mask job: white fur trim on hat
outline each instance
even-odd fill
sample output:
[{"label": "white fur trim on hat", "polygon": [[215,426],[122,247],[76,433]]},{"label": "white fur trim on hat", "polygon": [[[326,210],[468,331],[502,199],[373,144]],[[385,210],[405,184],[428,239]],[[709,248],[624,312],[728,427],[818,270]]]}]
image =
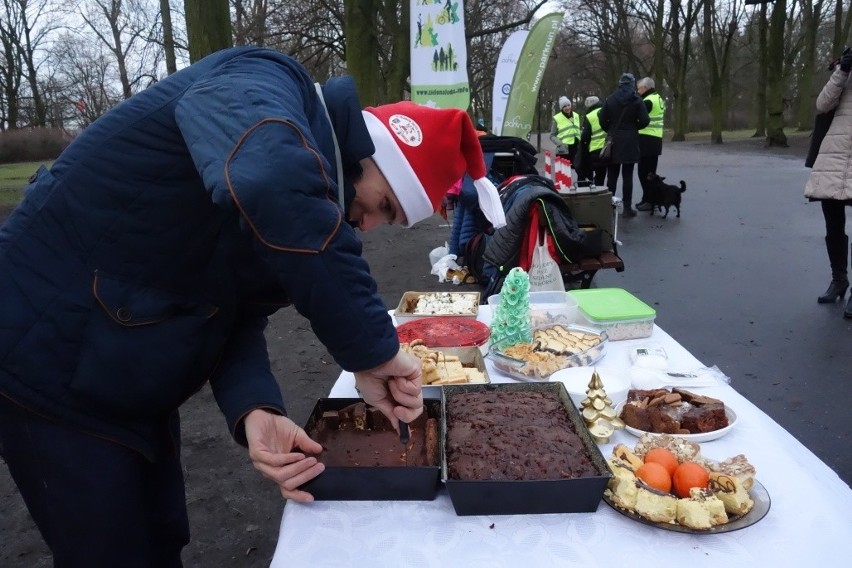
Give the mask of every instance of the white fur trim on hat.
[{"label": "white fur trim on hat", "polygon": [[477,192],[478,200],[481,209],[486,217],[495,229],[503,227],[506,225],[505,213],[497,189],[487,177],[473,180],[474,186]]},{"label": "white fur trim on hat", "polygon": [[566,106],[572,106],[572,104],[570,100],[567,96],[561,96],[559,99],[559,107],[560,109]]},{"label": "white fur trim on hat", "polygon": [[434,211],[428,196],[422,184],[395,141],[387,127],[373,114],[366,111],[361,112],[376,150],[372,157],[386,179],[401,205],[406,217],[406,228],[433,215]]}]

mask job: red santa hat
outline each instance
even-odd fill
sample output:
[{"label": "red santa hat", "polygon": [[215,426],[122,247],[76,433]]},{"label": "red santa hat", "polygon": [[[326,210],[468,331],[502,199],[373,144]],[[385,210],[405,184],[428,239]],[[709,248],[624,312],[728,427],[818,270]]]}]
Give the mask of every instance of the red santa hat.
[{"label": "red santa hat", "polygon": [[367,107],[362,113],[376,150],[372,157],[387,180],[404,210],[409,227],[437,212],[447,191],[466,173],[473,179],[481,210],[496,229],[506,224],[503,208],[495,186],[486,176],[486,168],[477,134],[467,113],[458,109],[438,109],[405,101],[376,107]]}]

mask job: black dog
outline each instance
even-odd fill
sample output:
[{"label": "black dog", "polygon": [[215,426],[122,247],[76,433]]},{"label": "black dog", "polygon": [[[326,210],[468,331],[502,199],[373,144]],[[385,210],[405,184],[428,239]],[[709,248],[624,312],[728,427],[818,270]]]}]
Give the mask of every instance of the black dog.
[{"label": "black dog", "polygon": [[667,217],[670,207],[675,206],[678,219],[680,216],[680,206],[682,197],[682,193],[686,191],[686,182],[681,179],[679,187],[675,185],[664,183],[665,177],[660,176],[652,172],[648,174],[647,179],[649,183],[646,189],[647,194],[646,199],[651,205],[650,214],[653,216],[655,208],[661,211],[665,206],[665,211],[663,218]]}]

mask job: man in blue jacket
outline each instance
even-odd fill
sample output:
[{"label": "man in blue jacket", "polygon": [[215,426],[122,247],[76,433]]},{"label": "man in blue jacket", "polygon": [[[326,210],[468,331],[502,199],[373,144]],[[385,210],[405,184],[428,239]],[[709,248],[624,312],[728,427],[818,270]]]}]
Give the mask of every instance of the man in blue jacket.
[{"label": "man in blue jacket", "polygon": [[87,128],[51,166],[35,173],[22,201],[0,229],[0,450],[58,566],[177,566],[189,535],[179,451],[178,407],[208,381],[235,441],[246,446],[256,469],[277,483],[284,498],[307,502],[313,497],[298,488],[324,470],[313,456],[322,448],[286,416],[283,399],[270,368],[263,332],[269,315],[284,305],[294,304],[341,367],[354,373],[364,400],[380,409],[396,425],[421,413],[420,361],[400,351],[395,329],[375,286],[354,229],[369,230],[383,223],[410,226],[436,212],[446,189],[466,172],[476,179],[484,210],[497,225],[505,222],[496,191],[487,181],[474,129],[466,113],[401,103],[361,110],[351,79],[336,77],[320,88],[291,57],[258,47],[219,51],[125,101]]}]

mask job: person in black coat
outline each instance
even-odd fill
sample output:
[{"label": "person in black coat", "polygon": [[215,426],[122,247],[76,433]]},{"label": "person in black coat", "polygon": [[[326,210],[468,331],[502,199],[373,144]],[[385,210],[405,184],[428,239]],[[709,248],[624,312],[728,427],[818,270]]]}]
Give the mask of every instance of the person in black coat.
[{"label": "person in black coat", "polygon": [[632,207],[633,177],[634,165],[640,160],[639,131],[650,123],[649,115],[642,99],[636,91],[634,75],[624,72],[615,91],[609,95],[603,104],[599,115],[601,128],[613,137],[613,146],[612,157],[607,169],[607,186],[615,196],[619,172],[622,178],[623,217],[636,217],[636,211]]}]

